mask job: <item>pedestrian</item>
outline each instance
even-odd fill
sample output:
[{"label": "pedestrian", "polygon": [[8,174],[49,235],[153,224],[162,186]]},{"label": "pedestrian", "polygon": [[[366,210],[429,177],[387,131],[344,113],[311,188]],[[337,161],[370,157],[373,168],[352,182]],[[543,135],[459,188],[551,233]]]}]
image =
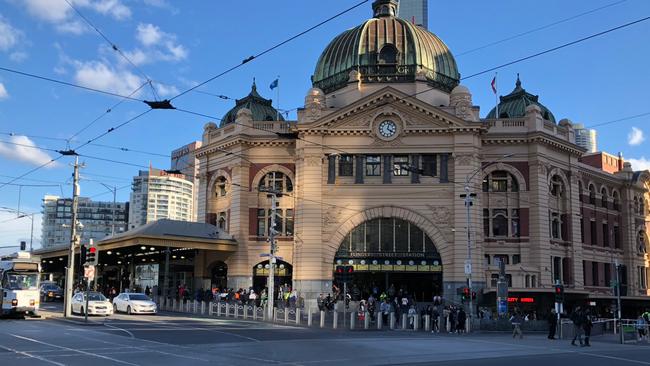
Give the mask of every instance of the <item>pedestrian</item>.
[{"label": "pedestrian", "polygon": [[440,331],[440,314],[436,305],[435,307],[433,307],[431,316],[432,328],[431,332],[433,333],[434,332],[439,333]]},{"label": "pedestrian", "polygon": [[586,309],[583,316],[583,328],[585,337],[584,341],[584,345],[588,347],[590,347],[591,346],[589,342],[590,337],[593,324],[591,318],[591,314],[589,309]]},{"label": "pedestrian", "polygon": [[510,321],[513,326],[513,333],[512,335],[514,339],[518,335],[521,340],[523,337],[523,333],[521,329],[522,317],[518,310],[515,310],[515,313],[510,317]]},{"label": "pedestrian", "polygon": [[547,319],[549,327],[548,339],[554,340],[555,338],[556,331],[557,327],[557,314],[555,310],[556,309],[552,309]]},{"label": "pedestrian", "polygon": [[583,313],[580,307],[576,306],[570,317],[573,323],[574,337],[572,340],[571,345],[576,346],[575,340],[579,340],[580,346],[584,346],[582,337],[583,327],[582,329],[583,323]]},{"label": "pedestrian", "polygon": [[466,328],[466,317],[467,319],[466,313],[462,307],[459,309],[458,316],[457,325],[458,333],[464,333]]},{"label": "pedestrian", "polygon": [[641,341],[645,339],[647,339],[648,334],[647,333],[647,323],[643,316],[644,315],[639,315],[639,316],[636,322],[636,326],[638,333],[639,337],[638,340]]},{"label": "pedestrian", "polygon": [[391,308],[388,298],[387,297],[383,299],[385,300],[380,304],[380,312],[383,320],[383,324],[387,324]]}]

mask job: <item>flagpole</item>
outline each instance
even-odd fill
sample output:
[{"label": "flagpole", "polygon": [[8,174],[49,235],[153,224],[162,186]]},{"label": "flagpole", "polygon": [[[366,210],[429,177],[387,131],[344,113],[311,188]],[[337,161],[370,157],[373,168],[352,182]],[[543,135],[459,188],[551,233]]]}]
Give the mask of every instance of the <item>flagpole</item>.
[{"label": "flagpole", "polygon": [[496,90],[495,94],[496,112],[496,119],[499,119],[500,116],[499,111],[499,102],[498,89],[497,72],[495,72],[495,90]]},{"label": "flagpole", "polygon": [[276,109],[277,113],[277,120],[280,121],[280,87],[279,80],[280,76],[279,75],[277,76],[278,84],[276,88],[278,90],[276,91],[277,101],[277,105]]}]

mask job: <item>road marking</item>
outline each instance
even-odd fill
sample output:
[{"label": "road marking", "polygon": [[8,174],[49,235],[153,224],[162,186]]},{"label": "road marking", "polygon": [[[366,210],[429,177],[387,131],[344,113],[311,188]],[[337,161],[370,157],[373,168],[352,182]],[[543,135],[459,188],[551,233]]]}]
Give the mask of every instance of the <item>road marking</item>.
[{"label": "road marking", "polygon": [[108,324],[104,324],[104,326],[111,328],[115,330],[122,331],[126,333],[131,337],[129,338],[135,339],[135,336],[129,331],[128,330],[113,326]]},{"label": "road marking", "polygon": [[37,359],[41,361],[59,366],[64,366],[66,365],[55,361],[49,360],[43,357],[35,355],[33,355],[27,352],[21,351],[16,350],[11,348],[0,345],[0,349],[1,348],[19,355],[29,357],[27,358],[32,358]]},{"label": "road marking", "polygon": [[16,338],[36,343],[45,345],[56,348],[64,349],[69,351],[78,353],[90,356],[104,359],[123,364],[134,366],[138,366],[140,365],[105,356],[83,351],[77,350],[67,347],[61,346],[38,340],[13,334],[9,334]]},{"label": "road marking", "polygon": [[621,361],[640,364],[646,365],[650,365],[650,362],[647,362],[643,361],[624,358],[620,357],[604,355],[595,353],[583,352],[572,352],[578,354],[601,358],[603,358]]}]

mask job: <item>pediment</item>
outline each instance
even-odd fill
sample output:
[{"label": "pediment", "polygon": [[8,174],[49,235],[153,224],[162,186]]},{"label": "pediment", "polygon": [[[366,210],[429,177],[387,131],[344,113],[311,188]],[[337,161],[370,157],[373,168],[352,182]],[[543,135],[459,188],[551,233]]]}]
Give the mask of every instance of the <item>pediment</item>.
[{"label": "pediment", "polygon": [[396,118],[406,132],[431,131],[443,131],[463,129],[481,129],[482,125],[478,123],[465,121],[437,107],[428,104],[414,97],[408,95],[391,87],[387,87],[310,123],[298,124],[298,130],[303,131],[334,133],[338,131],[358,132],[372,130],[375,121],[385,118]]}]

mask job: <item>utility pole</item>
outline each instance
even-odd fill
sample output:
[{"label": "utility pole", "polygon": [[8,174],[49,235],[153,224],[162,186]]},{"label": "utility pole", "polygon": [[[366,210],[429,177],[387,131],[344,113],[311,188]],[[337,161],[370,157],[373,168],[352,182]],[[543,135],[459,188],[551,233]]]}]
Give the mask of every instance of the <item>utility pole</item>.
[{"label": "utility pole", "polygon": [[269,320],[273,320],[274,298],[274,273],[276,260],[281,258],[275,255],[277,249],[275,237],[278,233],[275,229],[276,224],[277,200],[278,197],[282,196],[282,192],[275,190],[270,187],[262,187],[258,190],[261,192],[266,192],[271,199],[271,205],[270,226],[268,232],[270,247],[269,254],[265,253],[261,256],[268,256],[269,260],[269,266],[267,302],[267,314]]},{"label": "utility pole", "polygon": [[472,267],[471,244],[471,231],[470,224],[471,220],[470,213],[470,208],[473,204],[473,199],[477,195],[474,193],[470,193],[469,182],[466,182],[464,189],[466,194],[461,195],[461,198],[464,198],[464,203],[466,207],[466,217],[467,223],[466,227],[467,243],[467,259],[465,263],[465,272],[467,279],[467,285],[469,289],[469,314],[471,320],[473,318],[474,310],[472,294],[473,293],[472,280]]},{"label": "utility pole", "polygon": [[64,317],[71,317],[71,302],[73,293],[75,257],[75,251],[78,244],[78,239],[76,230],[79,190],[79,169],[78,156],[75,157],[73,180],[73,197],[70,228],[71,232],[71,239],[68,257],[68,266],[66,272],[66,285],[64,303]]},{"label": "utility pole", "polygon": [[623,345],[624,341],[624,338],[622,322],[621,303],[621,292],[620,273],[619,264],[617,259],[615,260],[616,278],[616,290],[617,302],[617,317],[620,329],[620,341]]}]

